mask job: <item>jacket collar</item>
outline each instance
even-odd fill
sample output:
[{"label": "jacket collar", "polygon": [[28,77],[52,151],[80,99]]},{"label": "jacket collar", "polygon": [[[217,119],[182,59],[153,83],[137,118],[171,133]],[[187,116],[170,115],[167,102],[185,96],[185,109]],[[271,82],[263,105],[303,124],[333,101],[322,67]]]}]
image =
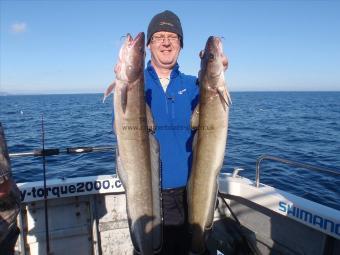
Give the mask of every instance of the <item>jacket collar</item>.
[{"label": "jacket collar", "polygon": [[[149,60],[147,64],[147,66],[146,70],[148,71],[152,78],[158,80],[159,78],[154,68],[151,63],[151,60]],[[172,79],[178,76],[179,74],[179,66],[177,62],[176,63],[170,75],[170,79]]]}]

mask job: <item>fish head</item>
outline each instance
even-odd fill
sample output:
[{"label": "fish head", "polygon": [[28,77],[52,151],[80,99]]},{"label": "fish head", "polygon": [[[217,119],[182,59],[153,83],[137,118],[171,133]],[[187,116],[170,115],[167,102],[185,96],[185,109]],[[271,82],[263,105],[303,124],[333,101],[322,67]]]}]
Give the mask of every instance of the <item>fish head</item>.
[{"label": "fish head", "polygon": [[204,50],[200,52],[201,64],[201,75],[203,75],[211,81],[210,86],[217,84],[217,82],[224,73],[227,67],[228,63],[227,59],[223,52],[223,47],[222,42],[220,37],[210,36],[208,39]]},{"label": "fish head", "polygon": [[145,51],[145,33],[141,32],[134,38],[128,33],[123,44],[119,52],[119,59],[117,65],[115,66],[115,70],[116,78],[120,80],[128,82],[128,83],[133,82],[139,78],[143,73],[144,69]]}]

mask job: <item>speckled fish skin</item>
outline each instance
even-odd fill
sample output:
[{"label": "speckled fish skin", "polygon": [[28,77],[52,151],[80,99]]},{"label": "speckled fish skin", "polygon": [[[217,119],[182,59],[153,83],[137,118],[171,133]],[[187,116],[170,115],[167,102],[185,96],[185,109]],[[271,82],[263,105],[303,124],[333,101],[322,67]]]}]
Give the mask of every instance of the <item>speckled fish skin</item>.
[{"label": "speckled fish skin", "polygon": [[201,69],[199,73],[199,78],[200,94],[199,103],[194,112],[191,121],[191,127],[197,129],[193,144],[193,162],[190,176],[188,184],[188,219],[192,235],[191,244],[191,251],[198,254],[202,253],[206,250],[205,242],[206,230],[212,227],[213,219],[218,187],[217,178],[222,166],[226,147],[228,124],[229,107],[231,103],[230,96],[226,86],[224,72],[227,67],[227,60],[223,52],[221,38],[211,36],[207,41],[205,50],[200,53],[201,61]]},{"label": "speckled fish skin", "polygon": [[144,95],[144,71],[145,49],[145,37],[144,33],[139,33],[134,40],[129,33],[124,43],[120,50],[118,62],[115,67],[116,80],[106,93],[106,97],[113,89],[114,97],[114,129],[117,137],[118,155],[116,162],[118,174],[126,191],[127,207],[127,211],[131,238],[135,249],[140,254],[146,255],[153,254],[155,250],[159,250],[161,245],[161,217],[159,191],[159,173],[157,156],[149,156],[157,154],[158,146],[157,141],[148,133],[147,116],[147,108]]}]

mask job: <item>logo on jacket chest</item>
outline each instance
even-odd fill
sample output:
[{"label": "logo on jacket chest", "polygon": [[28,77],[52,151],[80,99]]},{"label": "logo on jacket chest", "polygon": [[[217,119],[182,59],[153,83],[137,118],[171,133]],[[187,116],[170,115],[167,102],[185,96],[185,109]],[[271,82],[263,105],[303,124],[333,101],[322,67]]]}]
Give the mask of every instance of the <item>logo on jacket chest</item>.
[{"label": "logo on jacket chest", "polygon": [[186,89],[181,89],[183,90],[179,90],[178,93],[180,95],[184,94],[186,91]]}]

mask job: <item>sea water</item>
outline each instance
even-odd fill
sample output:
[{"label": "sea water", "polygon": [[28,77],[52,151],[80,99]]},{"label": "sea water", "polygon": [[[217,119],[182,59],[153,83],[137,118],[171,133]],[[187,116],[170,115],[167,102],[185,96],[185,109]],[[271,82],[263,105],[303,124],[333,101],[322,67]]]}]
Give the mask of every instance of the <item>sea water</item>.
[{"label": "sea water", "polygon": [[[222,172],[231,172],[236,167],[243,167],[241,175],[254,180],[256,159],[262,155],[271,155],[340,171],[340,92],[235,92],[231,94],[233,103],[230,110],[227,146]],[[42,148],[42,114],[44,117],[44,138],[45,148],[61,148],[88,146],[94,147],[109,146],[115,147],[116,141],[112,131],[112,99],[102,103],[102,94],[71,94],[67,95],[34,95],[4,96],[0,97],[0,120],[5,128],[5,132],[10,152],[24,152]],[[340,176],[289,167],[279,163],[274,163],[270,161],[263,161],[261,168],[261,182],[340,210]],[[98,175],[115,173],[115,155],[113,151],[82,154],[47,156],[46,170],[48,179]],[[17,182],[22,182],[42,180],[43,176],[43,165],[41,157],[26,157],[24,158],[12,158],[13,175]]]}]

